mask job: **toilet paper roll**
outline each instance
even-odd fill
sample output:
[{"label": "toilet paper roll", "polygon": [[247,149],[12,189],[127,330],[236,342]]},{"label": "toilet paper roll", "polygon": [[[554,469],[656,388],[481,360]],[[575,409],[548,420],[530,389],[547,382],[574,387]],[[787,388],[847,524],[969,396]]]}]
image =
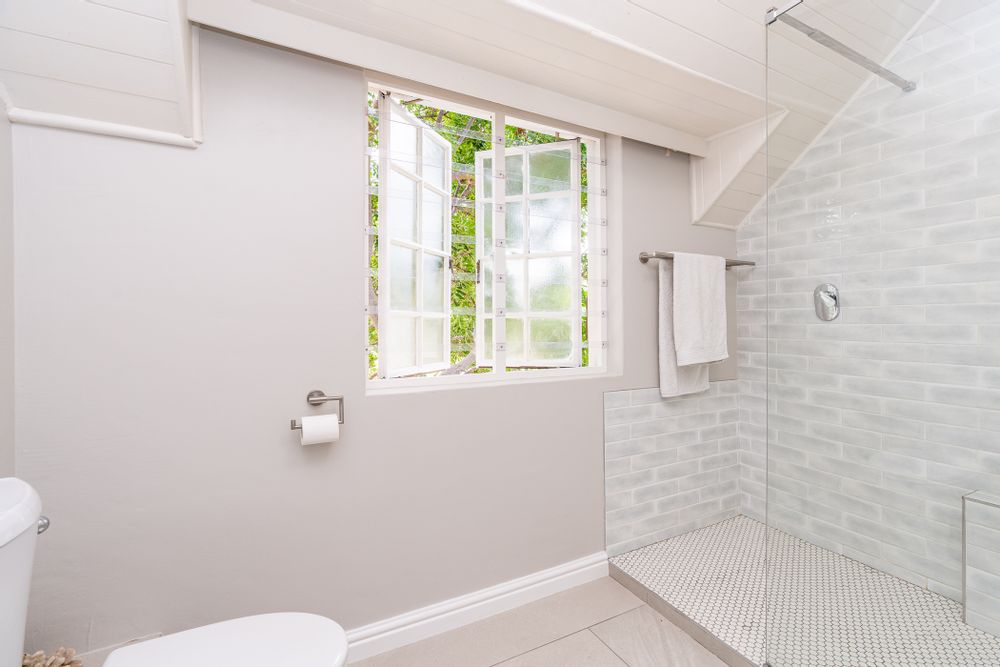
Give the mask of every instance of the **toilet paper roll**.
[{"label": "toilet paper roll", "polygon": [[340,427],[338,414],[326,414],[325,415],[305,416],[301,418],[301,425],[300,438],[302,446],[335,442],[339,440],[339,431]]}]

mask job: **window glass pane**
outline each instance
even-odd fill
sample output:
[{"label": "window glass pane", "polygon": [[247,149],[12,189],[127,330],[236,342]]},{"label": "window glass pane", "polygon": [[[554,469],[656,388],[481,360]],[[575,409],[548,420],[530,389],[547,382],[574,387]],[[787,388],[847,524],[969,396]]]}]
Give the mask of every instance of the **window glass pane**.
[{"label": "window glass pane", "polygon": [[390,234],[395,238],[411,241],[417,241],[416,207],[416,182],[390,168],[388,172],[388,193],[387,211]]},{"label": "window glass pane", "polygon": [[508,252],[515,253],[524,253],[524,206],[523,201],[508,201],[506,204],[506,236]]},{"label": "window glass pane", "polygon": [[523,155],[508,155],[505,160],[506,170],[506,184],[505,191],[507,196],[523,194],[523,166],[524,160]]},{"label": "window glass pane", "polygon": [[493,204],[489,202],[476,204],[481,208],[481,214],[484,236],[482,254],[485,256],[491,256],[493,253],[494,242],[493,235]]},{"label": "window glass pane", "polygon": [[525,282],[525,263],[523,259],[507,259],[506,299],[506,310],[509,312],[523,312],[525,309],[525,300],[524,296]]},{"label": "window glass pane", "polygon": [[484,342],[483,345],[484,349],[483,358],[483,362],[488,362],[493,360],[494,343],[493,326],[493,318],[484,318],[483,323],[483,330],[481,333]]},{"label": "window glass pane", "polygon": [[575,224],[573,213],[573,202],[571,197],[567,195],[529,201],[530,252],[573,251]]},{"label": "window glass pane", "polygon": [[483,260],[481,265],[482,273],[481,279],[483,287],[484,297],[484,312],[492,313],[493,309],[493,272],[492,261],[487,260]]},{"label": "window glass pane", "polygon": [[423,306],[424,310],[435,312],[443,312],[445,303],[444,296],[445,272],[445,261],[443,257],[425,253],[423,259]]},{"label": "window glass pane", "polygon": [[416,365],[415,346],[415,328],[416,318],[401,316],[392,316],[389,321],[388,334],[388,364],[390,372]]},{"label": "window glass pane", "polygon": [[533,152],[529,154],[529,193],[539,193],[569,190],[571,186],[571,170],[572,162],[569,148],[559,150]]},{"label": "window glass pane", "polygon": [[569,320],[561,319],[531,319],[530,324],[529,358],[543,360],[566,359],[572,355],[572,328]]},{"label": "window glass pane", "polygon": [[[506,355],[509,363],[524,363],[524,321],[520,318],[508,318],[504,320],[506,324]],[[493,361],[494,354],[493,318],[484,318],[483,322],[484,362]]]},{"label": "window glass pane", "polygon": [[516,364],[525,362],[524,327],[524,320],[520,318],[509,318],[505,318],[506,324],[506,356],[508,364]]},{"label": "window glass pane", "polygon": [[529,259],[529,299],[531,311],[565,311],[570,309],[573,301],[571,285],[572,275],[572,259],[568,257],[559,257],[555,258]]},{"label": "window glass pane", "polygon": [[445,218],[444,197],[424,187],[423,194],[423,203],[422,234],[423,244],[428,247],[439,250],[444,250],[445,234]]},{"label": "window glass pane", "polygon": [[405,120],[394,108],[391,115],[390,138],[390,159],[416,174],[417,140],[417,127]]},{"label": "window glass pane", "polygon": [[439,363],[444,363],[445,321],[443,318],[423,317],[422,363],[426,364]]},{"label": "window glass pane", "polygon": [[494,176],[492,167],[493,163],[492,157],[483,157],[483,172],[481,180],[478,184],[482,198],[493,198],[493,180]]},{"label": "window glass pane", "polygon": [[445,159],[446,152],[445,147],[433,139],[431,131],[425,129],[423,148],[423,178],[439,188],[446,189],[446,182],[445,178],[446,170]]},{"label": "window glass pane", "polygon": [[392,246],[390,250],[390,272],[391,276],[390,297],[390,305],[392,309],[412,310],[416,309],[416,274],[417,264],[416,251],[398,246]]}]

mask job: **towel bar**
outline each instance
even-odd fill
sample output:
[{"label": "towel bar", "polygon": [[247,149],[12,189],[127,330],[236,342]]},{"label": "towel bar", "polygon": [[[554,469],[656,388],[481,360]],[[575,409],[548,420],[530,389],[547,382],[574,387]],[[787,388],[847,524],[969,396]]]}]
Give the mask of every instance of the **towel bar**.
[{"label": "towel bar", "polygon": [[[672,259],[675,254],[671,252],[655,251],[653,252],[640,252],[639,257],[639,261],[645,264],[651,259]],[[730,259],[726,259],[726,268],[745,266],[756,266],[756,262],[747,260]]]}]

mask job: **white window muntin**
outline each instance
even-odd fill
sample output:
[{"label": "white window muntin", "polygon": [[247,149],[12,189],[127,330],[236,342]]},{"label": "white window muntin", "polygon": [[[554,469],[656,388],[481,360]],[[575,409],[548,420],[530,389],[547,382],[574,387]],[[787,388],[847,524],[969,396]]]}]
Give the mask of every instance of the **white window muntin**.
[{"label": "white window muntin", "polygon": [[[451,144],[387,95],[381,94],[379,104],[379,332],[379,378],[398,377],[442,370],[450,365],[451,282],[450,260],[451,252]],[[433,275],[428,266],[435,266],[440,289],[433,289]],[[408,262],[411,275],[405,279],[401,277],[402,270]],[[393,224],[406,222],[409,229],[402,233]],[[407,207],[411,210],[408,216],[400,214]]]}]

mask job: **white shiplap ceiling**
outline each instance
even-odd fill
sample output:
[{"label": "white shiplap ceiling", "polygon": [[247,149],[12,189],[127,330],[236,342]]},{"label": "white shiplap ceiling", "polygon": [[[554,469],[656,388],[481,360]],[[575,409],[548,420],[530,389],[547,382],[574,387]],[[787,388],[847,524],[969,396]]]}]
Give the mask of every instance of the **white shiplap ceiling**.
[{"label": "white shiplap ceiling", "polygon": [[[770,43],[765,42],[764,16],[773,0],[603,0],[597,3],[574,0],[384,0],[254,0],[263,5],[609,107],[711,141],[765,116],[765,59],[770,57],[769,112],[789,110],[771,136],[769,169],[762,157],[748,161],[741,173],[705,196],[711,203],[697,221],[724,227],[736,227],[767,187],[802,151],[867,79],[868,72],[792,29],[772,29]],[[875,60],[885,60],[923,15],[932,0],[807,0],[794,14]]]},{"label": "white shiplap ceiling", "polygon": [[[771,181],[790,164],[867,79],[869,73],[790,28],[772,29],[769,46],[765,42],[764,15],[771,0],[185,0],[191,20],[368,68],[406,76],[379,64],[405,62],[407,53],[430,57],[427,73],[452,68],[436,84],[501,103],[477,77],[517,83],[519,99],[534,102],[533,112],[544,114],[552,100],[586,107],[573,122],[708,156],[713,142],[782,109],[789,111],[771,136],[769,170],[761,154],[747,162],[745,145],[740,152],[745,165],[734,178],[731,161],[717,191],[706,192],[700,221],[733,228],[742,218]],[[8,106],[192,136],[190,73],[185,71],[186,31],[179,0],[0,0],[0,82],[7,88]],[[933,0],[806,0],[793,14],[876,61],[884,61],[924,14]],[[772,104],[765,110],[765,56],[770,56],[769,95]],[[983,0],[945,0],[961,6]],[[272,28],[280,17],[284,27],[280,36]],[[382,58],[380,52],[397,49],[392,58]]]},{"label": "white shiplap ceiling", "polygon": [[[763,104],[759,89],[753,92],[710,79],[633,42],[627,42],[591,22],[563,11],[556,3],[521,0],[373,0],[346,3],[340,0],[257,0],[263,4],[383,40],[596,103],[607,105],[703,138],[746,123],[761,115]],[[623,10],[631,3],[621,3]]]}]

